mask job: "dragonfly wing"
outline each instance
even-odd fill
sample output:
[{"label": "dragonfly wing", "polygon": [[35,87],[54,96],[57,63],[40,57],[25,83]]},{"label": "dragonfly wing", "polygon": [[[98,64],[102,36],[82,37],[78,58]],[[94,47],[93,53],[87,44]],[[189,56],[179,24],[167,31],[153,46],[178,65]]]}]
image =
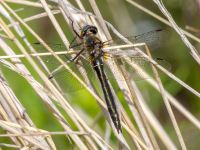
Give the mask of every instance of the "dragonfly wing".
[{"label": "dragonfly wing", "polygon": [[[129,36],[125,37],[126,39],[134,44],[139,43],[146,43],[149,48],[152,49],[156,49],[161,46],[161,44],[165,38],[167,34],[167,30],[161,29],[157,29],[155,30],[154,30],[144,33],[134,36]],[[108,40],[108,43],[110,43],[110,45],[117,45],[115,44],[119,45],[126,44],[122,39],[116,38],[118,39],[114,38],[112,40]]]},{"label": "dragonfly wing", "polygon": [[[47,42],[46,43],[52,50],[56,52],[57,51],[65,51],[69,50],[69,47],[67,47],[63,44],[59,43],[55,43]],[[41,44],[43,43],[37,42],[33,42],[35,43],[32,43],[33,48],[34,47],[38,50],[45,50],[45,47]],[[73,50],[80,50],[81,48],[80,49],[81,44],[80,44],[75,41],[74,41],[72,45],[69,46],[73,47]]]},{"label": "dragonfly wing", "polygon": [[[142,60],[139,56],[138,58],[131,58],[132,62],[136,63],[138,65],[145,71],[150,75],[153,77],[154,77],[152,69],[152,63],[147,60],[146,58],[142,58]],[[159,58],[153,58],[154,61],[158,63],[157,64],[163,67],[169,71],[171,70],[171,64],[167,61],[165,59]],[[138,71],[134,71],[134,73],[135,73],[137,77],[136,79],[139,81],[143,80],[147,80],[150,78],[145,78],[141,77],[140,73]]]},{"label": "dragonfly wing", "polygon": [[[128,58],[130,58],[130,59],[133,64],[138,66],[146,72],[151,75],[153,75],[152,72],[152,63],[145,58],[146,57],[137,56],[133,56]],[[148,80],[150,78],[146,78],[142,77],[142,75],[136,70],[132,68],[129,64],[125,63],[123,63],[125,68],[126,68],[127,71],[134,79],[136,81]],[[159,58],[153,58],[153,60],[157,62],[158,65],[160,65],[169,71],[171,70],[171,64],[167,61],[165,59]],[[123,57],[115,57],[114,59],[117,61],[121,61],[126,62],[123,59]]]},{"label": "dragonfly wing", "polygon": [[131,56],[135,56],[140,54],[135,50],[134,51],[134,47],[131,49],[121,50],[117,49],[108,51],[105,52],[108,53],[111,57],[115,56],[113,57],[122,57],[127,56],[127,57]]},{"label": "dragonfly wing", "polygon": [[130,42],[131,41],[134,43],[146,43],[149,48],[152,49],[158,49],[156,48],[160,47],[160,45],[162,42],[162,38],[164,35],[165,30],[159,29],[157,30],[151,31],[137,36],[130,38]]},{"label": "dragonfly wing", "polygon": [[[52,72],[60,66],[62,66],[57,60],[54,56],[43,56],[41,58],[49,70],[48,74],[46,71],[45,71],[48,77],[50,77],[51,75],[51,81],[55,80],[58,84],[64,93],[74,93],[84,89],[84,88],[70,72],[63,67],[53,74],[53,76],[52,76]],[[69,62],[69,58],[72,56],[61,56],[60,57],[72,71],[73,72],[83,80],[84,80],[83,76],[81,75],[84,73],[79,71],[78,67],[85,68],[86,71],[87,69],[86,75],[88,78],[93,79],[94,77],[94,75],[88,62],[82,61],[82,63],[76,64],[76,62]],[[40,63],[37,60],[38,64]],[[44,84],[45,86],[45,83]]]},{"label": "dragonfly wing", "polygon": [[[47,42],[49,43],[46,43],[49,47],[55,51],[63,51],[68,49],[62,44],[58,43],[53,43]],[[44,51],[45,49],[45,47],[41,44],[43,43],[37,42],[33,42],[32,45],[36,50],[40,51]]]}]

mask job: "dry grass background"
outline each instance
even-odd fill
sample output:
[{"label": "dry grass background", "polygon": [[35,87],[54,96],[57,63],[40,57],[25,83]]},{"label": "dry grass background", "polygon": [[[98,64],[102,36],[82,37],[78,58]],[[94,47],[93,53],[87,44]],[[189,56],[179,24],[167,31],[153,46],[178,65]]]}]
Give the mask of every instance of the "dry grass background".
[{"label": "dry grass background", "polygon": [[[106,62],[112,73],[123,95],[123,102],[119,101],[114,89],[113,89],[120,113],[123,129],[123,134],[118,134],[110,120],[105,103],[101,96],[96,91],[93,87],[90,79],[87,75],[86,69],[80,65],[76,65],[83,76],[81,77],[71,70],[69,66],[60,58],[58,54],[69,54],[73,55],[77,51],[68,50],[70,38],[66,36],[66,32],[72,32],[69,17],[74,21],[76,31],[86,23],[95,25],[99,30],[99,37],[104,41],[112,38],[111,34],[117,36],[128,44],[114,47],[109,47],[105,50],[119,50],[127,47],[131,48],[134,45],[119,33],[111,23],[105,21],[101,13],[103,10],[99,9],[98,6],[94,0],[88,0],[87,2],[92,12],[87,11],[83,4],[85,2],[77,0],[73,1],[73,6],[68,0],[51,0],[51,2],[43,0],[36,2],[25,0],[0,0],[0,10],[1,16],[0,20],[1,34],[0,42],[1,54],[0,58],[1,64],[1,68],[6,68],[12,71],[13,77],[19,75],[26,80],[27,87],[37,94],[42,102],[46,106],[44,111],[49,111],[53,121],[60,126],[58,131],[39,128],[32,120],[37,120],[37,118],[31,118],[27,112],[32,110],[23,106],[17,95],[7,81],[4,71],[1,71],[0,94],[0,113],[1,115],[0,126],[2,130],[0,137],[10,139],[10,141],[0,142],[0,147],[7,149],[13,148],[18,149],[56,149],[68,147],[78,149],[178,149],[187,149],[190,142],[185,139],[176,116],[175,112],[178,112],[187,119],[184,119],[194,125],[199,133],[200,125],[199,119],[193,113],[189,111],[179,102],[177,98],[168,92],[162,82],[159,75],[162,73],[185,89],[199,99],[200,93],[170,72],[161,66],[152,58],[147,46],[143,43],[137,45],[135,49],[139,55],[144,57],[151,62],[152,69],[154,76],[152,77],[128,57],[122,59],[132,68],[138,72],[144,78],[149,78],[146,81],[154,90],[160,92],[160,100],[163,100],[167,114],[172,124],[170,130],[174,130],[174,137],[170,136],[148,105],[143,92],[139,89],[137,85],[123,66],[111,59]],[[65,92],[56,80],[49,81],[48,77],[50,70],[43,60],[41,55],[52,55],[56,61],[64,67],[84,88],[90,96],[86,96],[86,99],[96,100],[103,113],[103,118],[105,117],[110,124],[102,127],[101,113],[97,113],[95,117],[88,113],[81,107],[72,103],[73,97],[63,95]],[[161,1],[157,0],[151,2],[160,9],[164,17],[159,16],[146,8],[131,0],[125,0],[130,7],[138,8],[139,10],[172,28],[180,36],[182,41],[186,46],[193,60],[200,65],[200,58],[198,53],[194,46],[189,42],[188,37],[197,42],[200,41],[198,38],[178,26]],[[29,22],[36,22],[47,17],[48,18],[58,36],[62,41],[67,51],[61,52],[55,52],[43,39]],[[37,8],[40,12],[33,11],[31,15],[25,18],[17,13],[10,5],[15,4],[21,7],[26,7],[29,9]],[[45,49],[45,53],[38,53],[38,49],[32,46],[30,39],[38,41],[42,44]],[[55,145],[54,137],[62,136],[66,140],[67,145]],[[140,48],[141,45],[145,46],[147,50],[145,54]],[[28,101],[34,101],[34,98],[28,97],[24,97]],[[114,2],[108,1],[110,7]],[[34,104],[35,109],[41,107]],[[131,24],[127,14],[126,19]],[[26,90],[22,86],[20,91]],[[54,16],[59,15],[60,19]],[[62,27],[66,26],[67,30]]]}]

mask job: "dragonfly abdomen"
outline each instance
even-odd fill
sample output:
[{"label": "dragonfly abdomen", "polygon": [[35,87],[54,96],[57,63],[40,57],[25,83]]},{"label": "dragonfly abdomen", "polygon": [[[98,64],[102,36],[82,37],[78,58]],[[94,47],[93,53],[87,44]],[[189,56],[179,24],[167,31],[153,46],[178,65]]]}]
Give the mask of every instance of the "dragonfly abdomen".
[{"label": "dragonfly abdomen", "polygon": [[118,112],[116,106],[113,94],[112,93],[111,88],[109,84],[106,76],[104,72],[103,63],[101,59],[102,58],[100,58],[93,60],[92,63],[94,69],[96,73],[102,87],[103,93],[104,93],[104,97],[106,102],[109,113],[113,123],[114,123],[114,125],[118,132],[121,132],[121,126]]}]

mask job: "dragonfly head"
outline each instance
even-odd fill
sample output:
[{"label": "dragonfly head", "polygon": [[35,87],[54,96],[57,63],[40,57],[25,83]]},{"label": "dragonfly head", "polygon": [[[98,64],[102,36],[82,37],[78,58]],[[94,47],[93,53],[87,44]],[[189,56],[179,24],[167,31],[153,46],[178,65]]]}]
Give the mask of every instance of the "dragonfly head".
[{"label": "dragonfly head", "polygon": [[98,31],[96,27],[91,25],[86,25],[82,28],[81,32],[81,36],[84,37],[84,36],[92,34],[96,35]]}]

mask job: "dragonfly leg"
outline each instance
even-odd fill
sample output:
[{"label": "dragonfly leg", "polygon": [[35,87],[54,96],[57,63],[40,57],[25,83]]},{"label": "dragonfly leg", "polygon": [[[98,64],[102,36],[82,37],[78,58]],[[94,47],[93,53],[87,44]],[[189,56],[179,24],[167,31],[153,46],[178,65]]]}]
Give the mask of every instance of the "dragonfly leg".
[{"label": "dragonfly leg", "polygon": [[85,48],[82,48],[77,54],[76,56],[70,59],[70,61],[74,61],[75,60],[80,56],[83,51],[84,53]]},{"label": "dragonfly leg", "polygon": [[78,37],[81,39],[82,39],[82,38],[75,29],[74,26],[74,22],[70,17],[69,19],[71,22],[72,29],[73,31],[76,35]]},{"label": "dragonfly leg", "polygon": [[73,47],[73,44],[77,37],[76,35],[70,43],[69,48],[69,49]]},{"label": "dragonfly leg", "polygon": [[[84,48],[80,51],[79,52],[74,58],[69,59],[68,60],[67,55],[64,55],[67,60],[65,63],[72,62],[76,60],[81,54],[85,49]],[[64,66],[62,65],[59,66],[59,67],[54,70],[49,74],[48,79],[52,79],[57,72]]]},{"label": "dragonfly leg", "polygon": [[73,46],[73,42],[74,42],[73,40],[70,44],[69,48],[71,48],[69,49],[77,47],[83,44],[82,42],[80,43],[74,44]]}]

